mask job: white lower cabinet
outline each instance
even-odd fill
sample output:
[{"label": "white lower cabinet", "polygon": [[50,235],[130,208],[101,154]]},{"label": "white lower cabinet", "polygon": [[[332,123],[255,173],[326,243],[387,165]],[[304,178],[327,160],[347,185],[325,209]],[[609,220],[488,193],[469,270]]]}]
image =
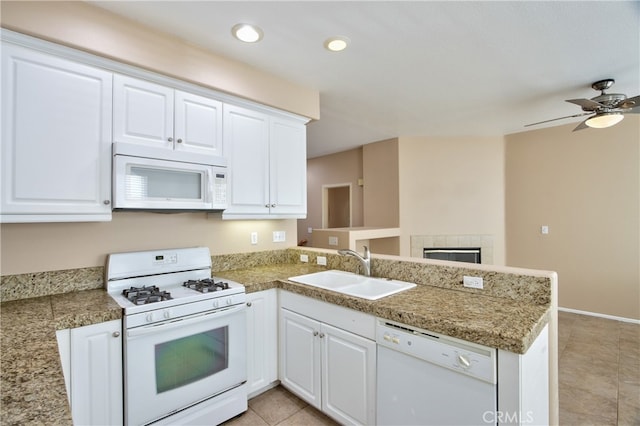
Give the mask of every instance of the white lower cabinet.
[{"label": "white lower cabinet", "polygon": [[248,294],[247,295],[247,391],[250,398],[268,389],[277,383],[278,377],[278,349],[277,344],[278,340],[277,327],[277,288]]},{"label": "white lower cabinet", "polygon": [[[282,384],[299,397],[333,418],[342,424],[375,424],[376,354],[376,343],[370,338],[369,331],[374,329],[374,318],[366,314],[282,291],[281,296],[280,323],[280,379]],[[291,310],[292,308],[306,314],[302,315]]]},{"label": "white lower cabinet", "polygon": [[500,425],[553,424],[554,422],[550,415],[551,407],[549,398],[550,392],[548,326],[545,326],[525,354],[517,354],[498,349],[498,410],[494,418],[486,417]]},{"label": "white lower cabinet", "polygon": [[58,341],[71,409],[74,425],[117,425],[123,423],[123,402],[122,339],[121,335],[122,323],[119,319],[106,322],[57,332]]}]

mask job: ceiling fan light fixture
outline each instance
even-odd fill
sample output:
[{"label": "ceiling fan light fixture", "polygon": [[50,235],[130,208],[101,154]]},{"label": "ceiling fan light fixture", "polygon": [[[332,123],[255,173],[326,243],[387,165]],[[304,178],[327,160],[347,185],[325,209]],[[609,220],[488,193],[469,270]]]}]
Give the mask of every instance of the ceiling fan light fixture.
[{"label": "ceiling fan light fixture", "polygon": [[592,128],[605,128],[613,126],[623,120],[624,115],[619,113],[601,113],[594,116],[586,120],[585,123],[588,126]]},{"label": "ceiling fan light fixture", "polygon": [[346,49],[350,41],[347,37],[341,36],[335,36],[327,39],[324,43],[324,47],[328,50],[334,52],[338,52]]},{"label": "ceiling fan light fixture", "polygon": [[232,27],[231,31],[233,36],[237,39],[244,42],[249,43],[254,43],[260,41],[263,37],[263,31],[258,27],[250,24],[242,23],[238,23]]}]

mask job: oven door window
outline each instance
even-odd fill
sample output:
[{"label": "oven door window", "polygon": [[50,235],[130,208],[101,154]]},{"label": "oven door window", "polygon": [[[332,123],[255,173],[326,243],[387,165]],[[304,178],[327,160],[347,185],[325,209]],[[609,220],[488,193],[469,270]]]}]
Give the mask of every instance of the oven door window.
[{"label": "oven door window", "polygon": [[155,362],[156,392],[160,393],[181,387],[211,376],[227,368],[229,364],[229,339],[228,326],[217,328],[155,345]]}]

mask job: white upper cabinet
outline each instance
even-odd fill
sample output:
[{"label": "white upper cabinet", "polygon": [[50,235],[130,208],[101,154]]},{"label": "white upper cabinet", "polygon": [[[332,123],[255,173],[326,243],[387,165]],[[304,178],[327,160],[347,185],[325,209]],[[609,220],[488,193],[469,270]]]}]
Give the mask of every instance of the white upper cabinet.
[{"label": "white upper cabinet", "polygon": [[230,168],[228,206],[223,215],[231,214],[264,215],[269,215],[269,123],[267,115],[247,109],[229,105],[225,105],[224,114],[224,137],[228,148],[227,157]]},{"label": "white upper cabinet", "polygon": [[112,73],[93,67],[9,43],[2,43],[2,148],[1,152],[2,182],[0,217],[3,222],[106,221],[111,220],[111,133],[112,111]]},{"label": "white upper cabinet", "polygon": [[114,141],[144,146],[220,157],[224,156],[222,133],[222,103],[216,100],[143,80],[117,74],[114,78]]},{"label": "white upper cabinet", "polygon": [[230,170],[230,194],[228,207],[223,214],[224,219],[291,218],[306,218],[306,127],[302,121],[275,116],[241,107],[224,104],[224,134]]},{"label": "white upper cabinet", "polygon": [[306,177],[306,126],[298,122],[285,120],[278,118],[271,118],[270,123],[269,167],[270,175],[270,213],[278,215],[295,215],[302,218],[306,217],[307,188]]}]

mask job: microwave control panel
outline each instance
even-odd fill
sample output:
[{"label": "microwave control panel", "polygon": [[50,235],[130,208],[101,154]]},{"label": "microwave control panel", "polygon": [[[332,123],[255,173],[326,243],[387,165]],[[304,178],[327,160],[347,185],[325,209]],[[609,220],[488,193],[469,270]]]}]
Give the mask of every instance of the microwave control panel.
[{"label": "microwave control panel", "polygon": [[213,184],[214,190],[214,204],[226,204],[227,200],[227,186],[226,173],[216,172],[214,178]]}]

